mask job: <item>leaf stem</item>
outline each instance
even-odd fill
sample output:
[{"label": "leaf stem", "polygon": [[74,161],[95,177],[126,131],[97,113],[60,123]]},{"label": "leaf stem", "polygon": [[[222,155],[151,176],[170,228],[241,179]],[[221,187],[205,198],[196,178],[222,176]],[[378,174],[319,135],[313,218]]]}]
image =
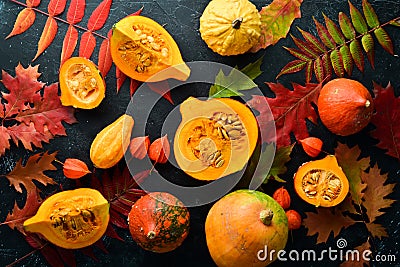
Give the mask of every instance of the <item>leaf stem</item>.
[{"label": "leaf stem", "polygon": [[65,20],[57,16],[50,16],[50,14],[46,12],[34,7],[30,7],[26,4],[17,0],[9,0],[12,2],[25,7],[34,10],[34,11],[39,13],[48,17],[52,17],[57,20],[61,22],[72,26],[76,28],[86,32],[90,32],[94,35],[103,39],[107,39],[107,37],[100,34],[94,31],[92,31],[86,28],[76,24],[72,24]]},{"label": "leaf stem", "polygon": [[46,243],[41,246],[42,247],[36,248],[22,257],[7,265],[5,266],[7,267],[11,267],[23,260],[27,258],[35,253],[40,250],[44,248],[48,243]]}]

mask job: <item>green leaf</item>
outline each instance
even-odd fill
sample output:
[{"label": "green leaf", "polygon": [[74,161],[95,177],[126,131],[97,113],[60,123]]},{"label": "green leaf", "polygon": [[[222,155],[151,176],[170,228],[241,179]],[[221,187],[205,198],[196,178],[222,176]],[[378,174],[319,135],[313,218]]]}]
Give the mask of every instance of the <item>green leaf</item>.
[{"label": "green leaf", "polygon": [[374,51],[375,53],[374,46],[374,41],[372,35],[368,33],[361,38],[361,42],[364,49],[367,54],[368,59],[372,67],[374,68]]},{"label": "green leaf", "polygon": [[390,25],[398,27],[400,27],[400,19],[395,20],[395,19],[391,21],[390,20]]},{"label": "green leaf", "polygon": [[263,7],[259,13],[261,16],[261,36],[259,42],[256,46],[251,49],[251,52],[256,52],[261,49],[275,44],[282,38],[286,37],[294,20],[301,17],[301,12],[300,7],[303,0],[273,0],[271,4],[265,7]]},{"label": "green leaf", "polygon": [[353,59],[352,59],[349,47],[347,45],[343,45],[339,50],[342,60],[344,68],[346,72],[349,76],[351,76],[353,68]]},{"label": "green leaf", "polygon": [[321,58],[319,56],[314,62],[314,72],[318,82],[320,83],[324,80],[325,76],[324,71],[324,66]]},{"label": "green leaf", "polygon": [[296,46],[299,48],[310,57],[315,58],[319,56],[319,52],[312,47],[309,43],[301,40],[292,35],[291,36]]},{"label": "green leaf", "polygon": [[367,22],[367,23],[370,28],[374,28],[379,26],[380,24],[380,23],[376,14],[372,6],[368,1],[364,0],[362,2],[363,11]]},{"label": "green leaf", "polygon": [[313,63],[314,62],[310,61],[308,63],[307,61],[305,73],[306,79],[306,83],[309,83],[310,82],[312,78]]},{"label": "green leaf", "polygon": [[313,50],[317,51],[320,53],[325,53],[326,51],[326,49],[324,45],[315,37],[311,34],[305,31],[298,27],[298,29],[302,35],[303,37],[309,44],[313,46]]},{"label": "green leaf", "polygon": [[215,79],[215,84],[210,87],[209,94],[209,98],[223,98],[235,96],[240,96],[244,95],[238,91],[240,91],[253,89],[257,86],[252,80],[258,77],[262,72],[260,67],[261,67],[263,56],[254,62],[249,64],[242,69],[240,71],[249,77],[247,78],[243,77],[243,75],[239,75],[237,68],[231,70],[231,72],[226,76],[222,70],[220,70]]},{"label": "green leaf", "polygon": [[288,74],[297,72],[301,70],[305,67],[306,67],[307,63],[306,61],[299,60],[295,60],[288,63],[288,64],[284,66],[280,72],[276,77],[276,79],[285,74]]},{"label": "green leaf", "polygon": [[365,20],[363,16],[359,10],[349,1],[348,1],[350,9],[350,13],[351,19],[355,29],[358,33],[363,34],[367,32],[368,30],[368,28]]},{"label": "green leaf", "polygon": [[342,31],[345,37],[350,40],[355,38],[356,36],[355,30],[350,20],[347,15],[342,12],[339,12],[339,24]]},{"label": "green leaf", "polygon": [[364,57],[362,51],[361,45],[359,41],[360,40],[354,39],[350,44],[350,51],[353,59],[356,65],[361,72],[365,71],[364,70]]},{"label": "green leaf", "polygon": [[[290,155],[293,149],[294,145],[294,144],[291,145],[282,147],[277,150],[271,167],[265,180],[264,183],[267,183],[268,181],[271,177],[275,180],[281,182],[287,182],[278,176],[286,173],[287,169],[288,168],[284,165],[291,160],[291,159]],[[264,154],[265,153],[269,153],[269,151],[273,148],[268,148],[273,145],[271,144],[266,147]]]},{"label": "green leaf", "polygon": [[332,76],[332,67],[329,55],[330,54],[326,53],[322,56],[322,60],[324,71],[325,76],[324,79],[326,79],[330,80]]},{"label": "green leaf", "polygon": [[329,33],[332,37],[334,41],[338,44],[344,44],[345,42],[345,38],[343,34],[342,34],[340,30],[334,22],[328,17],[324,14],[323,14],[325,21],[326,26]]},{"label": "green leaf", "polygon": [[393,44],[391,39],[387,33],[383,28],[377,28],[374,32],[375,36],[377,39],[379,43],[385,50],[386,51],[392,55],[394,54],[393,48]]},{"label": "green leaf", "polygon": [[327,29],[320,23],[314,18],[313,19],[317,29],[318,34],[321,40],[327,47],[331,49],[335,48],[335,43],[332,37],[329,33]]},{"label": "green leaf", "polygon": [[305,53],[298,49],[289,48],[287,47],[282,47],[286,50],[292,55],[295,57],[296,57],[304,61],[308,61],[312,59],[305,54]]},{"label": "green leaf", "polygon": [[336,49],[331,52],[330,57],[332,64],[333,68],[335,72],[338,77],[343,77],[344,75],[344,68],[341,56],[339,52],[340,51]]}]

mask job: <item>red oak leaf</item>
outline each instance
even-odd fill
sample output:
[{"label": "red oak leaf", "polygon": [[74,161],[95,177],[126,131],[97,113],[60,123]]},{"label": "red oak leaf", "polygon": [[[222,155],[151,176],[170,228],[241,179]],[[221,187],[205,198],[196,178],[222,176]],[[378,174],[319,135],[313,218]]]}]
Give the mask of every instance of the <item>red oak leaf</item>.
[{"label": "red oak leaf", "polygon": [[384,88],[380,85],[374,83],[374,95],[375,93],[374,103],[376,112],[373,116],[371,122],[377,127],[371,132],[371,136],[379,140],[378,147],[387,150],[387,154],[400,160],[400,123],[399,125],[400,117],[400,97],[395,97],[393,87],[390,83]]},{"label": "red oak leaf", "polygon": [[[261,128],[269,127],[271,122],[270,111],[271,111],[275,122],[277,147],[287,146],[291,144],[290,135],[293,132],[297,140],[301,140],[305,138],[309,137],[306,124],[306,118],[315,123],[317,120],[317,114],[311,103],[316,103],[321,89],[321,84],[313,84],[309,83],[304,86],[297,84],[293,84],[293,89],[292,91],[286,88],[281,84],[277,83],[266,83],[276,95],[275,99],[262,96],[254,96],[248,103],[249,106],[259,111],[260,113],[258,120]],[[262,138],[267,141],[271,141],[270,131],[262,131]],[[265,106],[265,101],[260,101],[260,98],[265,98],[270,107]]]}]

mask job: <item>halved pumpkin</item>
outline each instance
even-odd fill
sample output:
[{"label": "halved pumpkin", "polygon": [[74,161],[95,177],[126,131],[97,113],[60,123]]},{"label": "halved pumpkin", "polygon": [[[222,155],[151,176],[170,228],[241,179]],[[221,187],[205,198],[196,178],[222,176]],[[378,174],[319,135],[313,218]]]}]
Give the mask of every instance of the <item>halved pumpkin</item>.
[{"label": "halved pumpkin", "polygon": [[76,249],[85,247],[91,245],[100,239],[107,229],[109,218],[109,204],[99,191],[88,188],[79,188],[79,189],[63,191],[55,194],[46,199],[41,205],[35,215],[23,223],[24,230],[28,232],[40,233],[49,241],[57,246],[69,249]]},{"label": "halved pumpkin", "polygon": [[59,78],[61,93],[61,101],[64,106],[72,106],[76,108],[89,109],[97,107],[105,97],[105,91],[106,87],[105,82],[96,65],[91,61],[83,57],[72,57],[63,63],[59,72]]},{"label": "halved pumpkin", "polygon": [[114,24],[111,40],[111,55],[115,64],[123,73],[136,80],[146,82],[155,82],[171,78],[185,81],[190,75],[190,70],[181,57],[180,51],[176,43],[172,37],[160,24],[149,18],[142,16],[129,16]]},{"label": "halved pumpkin", "polygon": [[174,152],[177,163],[183,171],[196,179],[203,180],[215,180],[241,170],[245,167],[256,146],[258,138],[258,129],[257,122],[253,114],[249,108],[243,104],[235,100],[226,98],[217,99],[217,98],[203,101],[190,97],[181,104],[180,109],[182,120],[176,132],[174,140]]}]

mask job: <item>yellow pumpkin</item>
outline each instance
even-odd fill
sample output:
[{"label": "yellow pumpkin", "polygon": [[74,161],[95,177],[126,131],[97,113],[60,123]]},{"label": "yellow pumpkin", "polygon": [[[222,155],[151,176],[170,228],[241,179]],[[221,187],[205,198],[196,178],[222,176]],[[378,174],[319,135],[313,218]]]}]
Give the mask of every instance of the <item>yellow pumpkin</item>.
[{"label": "yellow pumpkin", "polygon": [[202,38],[213,51],[223,56],[236,55],[245,53],[251,49],[259,41],[261,29],[260,28],[261,22],[259,13],[255,5],[247,0],[212,0],[205,9],[200,19],[200,32]]}]

